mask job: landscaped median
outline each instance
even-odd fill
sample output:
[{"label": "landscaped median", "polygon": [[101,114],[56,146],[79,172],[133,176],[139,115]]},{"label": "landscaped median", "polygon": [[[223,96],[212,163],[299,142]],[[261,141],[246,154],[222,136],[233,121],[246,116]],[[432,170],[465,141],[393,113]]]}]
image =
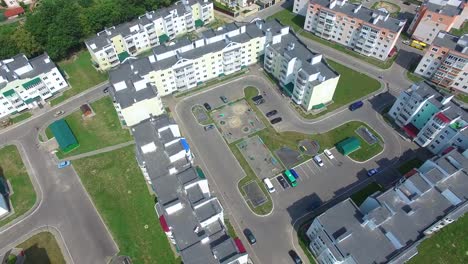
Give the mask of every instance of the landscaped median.
[{"label": "landscaped median", "polygon": [[[66,263],[63,256],[62,252],[55,238],[51,233],[47,232],[41,232],[31,237],[25,241],[15,247],[22,249],[25,255],[26,259],[25,263],[43,263],[64,264]],[[10,263],[16,263],[14,262],[7,262]]]},{"label": "landscaped median", "polygon": [[116,150],[73,161],[73,165],[87,191],[90,195],[96,207],[110,231],[120,250],[119,255],[130,256],[133,263],[181,263],[175,259],[168,240],[159,223],[154,207],[155,198],[150,193],[135,159],[135,146],[130,146]]}]

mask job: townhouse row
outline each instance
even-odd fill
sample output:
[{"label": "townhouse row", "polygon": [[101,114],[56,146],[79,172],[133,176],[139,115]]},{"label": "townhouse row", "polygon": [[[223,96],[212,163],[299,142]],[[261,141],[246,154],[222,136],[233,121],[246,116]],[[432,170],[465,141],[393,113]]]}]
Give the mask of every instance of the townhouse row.
[{"label": "townhouse row", "polygon": [[450,149],[441,156],[428,160],[419,168],[415,168],[391,188],[386,191],[372,194],[359,206],[349,198],[329,209],[314,219],[306,233],[310,241],[309,247],[319,264],[342,263],[405,263],[412,257],[418,253],[417,246],[430,235],[463,216],[468,210],[468,201],[466,195],[468,191],[468,150]]},{"label": "townhouse row", "polygon": [[395,45],[406,22],[405,20],[401,20],[391,17],[390,14],[380,10],[369,9],[359,4],[348,3],[348,0],[295,0],[293,12],[305,17],[304,29],[323,39],[341,44],[362,55],[385,61],[393,52]]},{"label": "townhouse row", "polygon": [[86,46],[91,55],[93,65],[99,70],[107,70],[118,65],[130,56],[135,56],[156,46],[160,45],[186,33],[193,31],[200,27],[213,21],[214,17],[213,4],[210,0],[182,0],[172,6],[145,13],[145,14],[130,22],[107,28],[100,32],[94,37],[85,41]]},{"label": "townhouse row", "polygon": [[411,88],[401,93],[389,111],[389,115],[393,118],[396,124],[403,129],[405,133],[421,147],[425,147],[434,154],[439,154],[449,147],[457,147],[463,149],[468,149],[468,113],[452,102],[453,95],[443,95],[434,90],[428,83],[422,82],[411,85]]},{"label": "townhouse row", "polygon": [[10,59],[0,61],[0,118],[19,112],[37,107],[39,103],[51,98],[55,94],[66,88],[68,84],[54,63],[46,53],[35,58],[29,59],[23,54],[19,54]]}]

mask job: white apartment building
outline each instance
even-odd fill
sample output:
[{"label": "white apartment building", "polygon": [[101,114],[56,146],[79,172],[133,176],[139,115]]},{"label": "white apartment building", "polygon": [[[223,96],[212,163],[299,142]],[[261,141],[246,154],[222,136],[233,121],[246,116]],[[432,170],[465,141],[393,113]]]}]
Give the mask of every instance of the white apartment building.
[{"label": "white apartment building", "polygon": [[466,94],[468,93],[468,33],[461,37],[454,36],[446,32],[439,32],[426,52],[416,68],[415,73],[430,80],[432,82],[447,89],[460,91]]},{"label": "white apartment building", "polygon": [[271,42],[267,44],[265,50],[264,69],[278,80],[285,94],[289,94],[295,103],[302,106],[307,111],[316,108],[320,108],[324,105],[332,101],[333,97],[340,75],[329,66],[321,55],[312,52],[292,34],[286,34],[273,37]]},{"label": "white apartment building", "polygon": [[149,12],[130,22],[108,28],[100,32],[94,37],[84,42],[85,43],[91,55],[93,64],[98,70],[106,70],[118,65],[130,56],[135,56],[154,47],[167,42],[172,39],[185,33],[190,32],[210,22],[214,19],[213,3],[207,0],[183,0],[170,7]]},{"label": "white apartment building", "polygon": [[423,147],[427,147],[431,152],[437,154],[451,146],[455,146],[464,149],[468,148],[468,113],[450,101],[454,96],[444,96],[434,90],[431,86],[424,82],[416,84],[413,84],[410,89],[402,92],[390,110],[389,115],[394,119],[396,124],[402,128],[410,138],[411,138],[419,145]]},{"label": "white apartment building", "polygon": [[312,0],[308,1],[300,0],[296,0],[294,11],[299,14],[303,13],[305,2],[307,6],[306,19],[304,25],[304,29],[321,38],[338,43],[345,46],[362,55],[372,57],[384,61],[386,60],[393,49],[406,22],[405,20],[399,20],[389,16],[391,15],[383,11],[370,9],[360,5],[349,3],[345,0]]},{"label": "white apartment building", "polygon": [[28,109],[34,108],[38,106],[38,102],[48,99],[68,86],[66,81],[54,63],[46,53],[35,58],[29,59],[23,54],[19,54],[10,59],[0,61],[0,118]]},{"label": "white apartment building", "polygon": [[22,3],[23,3],[27,5],[32,3],[34,1],[30,0],[3,0],[9,9],[10,8],[15,7],[19,7],[21,2]]}]

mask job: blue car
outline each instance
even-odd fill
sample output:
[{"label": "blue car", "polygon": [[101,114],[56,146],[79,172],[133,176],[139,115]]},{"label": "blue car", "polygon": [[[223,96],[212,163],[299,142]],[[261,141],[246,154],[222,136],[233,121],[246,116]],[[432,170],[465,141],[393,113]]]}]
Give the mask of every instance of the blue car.
[{"label": "blue car", "polygon": [[379,169],[377,168],[375,168],[370,170],[367,172],[368,177],[369,176],[370,177],[378,173],[379,171]]},{"label": "blue car", "polygon": [[58,167],[59,169],[64,168],[70,165],[71,163],[71,162],[67,160],[68,161],[63,161],[58,164]]},{"label": "blue car", "polygon": [[290,171],[294,178],[297,179],[299,178],[299,176],[295,170],[294,169],[290,169]]}]

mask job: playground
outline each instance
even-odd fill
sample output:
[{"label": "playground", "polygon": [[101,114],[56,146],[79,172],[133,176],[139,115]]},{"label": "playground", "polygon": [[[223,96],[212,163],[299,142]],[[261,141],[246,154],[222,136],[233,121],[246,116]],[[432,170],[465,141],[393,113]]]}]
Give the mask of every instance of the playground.
[{"label": "playground", "polygon": [[282,166],[279,162],[271,153],[268,148],[264,144],[259,136],[253,136],[255,137],[248,138],[240,142],[236,145],[242,154],[244,158],[257,176],[261,179],[268,178],[279,173],[283,170]]},{"label": "playground", "polygon": [[211,113],[212,118],[216,123],[221,133],[224,137],[228,143],[232,143],[249,135],[265,128],[265,125],[261,122],[245,100],[242,100],[229,104],[219,109],[215,110]]}]

